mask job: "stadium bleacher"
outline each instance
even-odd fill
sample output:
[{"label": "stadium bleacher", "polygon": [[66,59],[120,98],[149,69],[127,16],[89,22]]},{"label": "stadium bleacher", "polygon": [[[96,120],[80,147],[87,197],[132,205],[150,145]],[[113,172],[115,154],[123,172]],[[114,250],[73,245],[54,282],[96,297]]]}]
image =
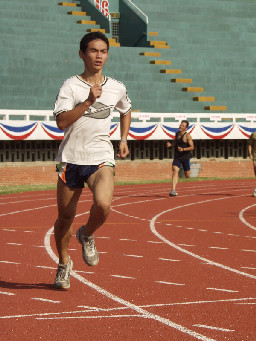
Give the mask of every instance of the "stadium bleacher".
[{"label": "stadium bleacher", "polygon": [[[256,88],[255,75],[256,29],[255,23],[256,11],[256,2],[249,0],[157,0],[133,0],[109,0],[109,10],[115,24],[125,18],[125,12],[120,13],[120,2],[129,2],[140,9],[147,17],[146,42],[142,40],[131,46],[129,39],[123,39],[120,48],[112,38],[118,36],[118,32],[105,32],[111,43],[109,59],[105,66],[104,73],[125,83],[132,102],[134,112],[157,113],[168,113],[172,122],[172,114],[181,113],[188,114],[209,113],[255,113],[255,92]],[[0,76],[0,109],[27,110],[52,110],[58,89],[64,80],[70,76],[81,73],[83,69],[83,65],[78,55],[79,43],[82,36],[90,30],[103,29],[92,14],[87,11],[87,3],[94,0],[75,0],[64,3],[54,0],[12,0],[3,0],[1,4],[0,23],[0,56],[2,66]],[[223,141],[225,153],[218,151],[216,141],[200,141],[195,151],[197,158],[228,155],[246,158],[246,147],[243,141],[232,151],[232,141]],[[163,150],[163,142],[154,141],[146,142],[133,140],[131,158],[166,158],[172,157]],[[15,146],[3,144],[2,161],[20,161],[14,154],[9,160],[5,151],[13,149],[18,150]],[[53,141],[49,161],[55,153],[58,143]],[[24,161],[38,160],[35,152],[31,158],[27,153]],[[13,114],[12,120],[19,119]],[[0,119],[4,120],[4,115],[0,115]]]}]

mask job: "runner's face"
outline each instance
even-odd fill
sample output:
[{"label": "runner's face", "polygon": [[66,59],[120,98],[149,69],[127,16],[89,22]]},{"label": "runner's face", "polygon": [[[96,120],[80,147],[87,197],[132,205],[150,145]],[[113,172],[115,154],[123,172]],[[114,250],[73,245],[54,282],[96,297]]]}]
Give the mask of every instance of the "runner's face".
[{"label": "runner's face", "polygon": [[100,39],[97,39],[90,42],[89,43],[85,53],[81,51],[80,50],[80,55],[81,59],[83,59],[85,65],[85,69],[93,73],[96,73],[102,69],[107,60],[108,56],[108,52],[107,45],[104,41]]},{"label": "runner's face", "polygon": [[186,131],[187,127],[186,123],[184,122],[182,122],[179,127],[179,131],[181,132]]}]

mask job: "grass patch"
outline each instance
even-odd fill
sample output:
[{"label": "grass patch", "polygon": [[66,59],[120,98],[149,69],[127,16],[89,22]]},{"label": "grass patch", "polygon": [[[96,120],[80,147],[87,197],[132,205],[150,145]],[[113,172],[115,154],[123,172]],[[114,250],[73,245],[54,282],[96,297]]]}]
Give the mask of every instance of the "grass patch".
[{"label": "grass patch", "polygon": [[19,193],[24,192],[35,191],[39,191],[56,189],[56,185],[14,185],[10,186],[0,186],[0,195],[7,194]]},{"label": "grass patch", "polygon": [[[7,194],[19,193],[23,192],[36,191],[53,190],[56,190],[56,184],[48,185],[44,185],[40,184],[42,185],[24,185],[4,186],[0,186],[0,195]],[[236,177],[238,178],[224,178],[212,177],[206,178],[194,177],[192,178],[179,178],[179,183],[186,182],[204,181],[221,180],[236,180],[255,179],[254,177],[246,178]],[[115,185],[132,185],[145,184],[166,183],[170,183],[173,181],[170,179],[166,180],[152,180],[130,181],[119,181],[115,182]]]}]

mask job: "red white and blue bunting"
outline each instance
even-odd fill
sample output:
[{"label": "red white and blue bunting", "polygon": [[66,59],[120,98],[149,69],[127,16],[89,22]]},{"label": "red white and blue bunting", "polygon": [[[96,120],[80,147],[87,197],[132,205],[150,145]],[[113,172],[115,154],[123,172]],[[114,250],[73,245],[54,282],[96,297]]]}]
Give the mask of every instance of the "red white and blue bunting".
[{"label": "red white and blue bunting", "polygon": [[[228,139],[248,139],[252,132],[256,131],[256,114],[226,114],[229,118],[229,123],[218,119],[223,116],[220,115],[214,115],[215,121],[210,121],[206,114],[185,114],[175,114],[152,114],[140,114],[136,119],[136,114],[131,115],[135,120],[132,121],[128,137],[129,140],[170,140],[175,138],[175,134],[178,130],[181,119],[187,119],[192,121],[187,130],[191,135],[194,140],[205,140],[209,139],[213,140]],[[17,120],[9,119],[9,115],[17,113],[10,111],[6,114],[6,111],[0,110],[0,118],[2,116],[2,120],[0,120],[0,140],[62,140],[64,133],[56,125],[55,121],[51,121],[52,114],[50,111],[45,114],[45,110],[41,115],[46,115],[44,121],[33,122],[28,119],[32,112],[21,111],[20,115],[25,116],[25,120]],[[116,113],[110,127],[110,136],[111,140],[120,140],[120,124],[118,121],[119,115]],[[208,122],[201,122],[194,116],[208,118]],[[166,117],[171,117],[176,118],[171,122],[163,122]],[[155,122],[151,117],[158,118],[159,122]],[[33,112],[33,115],[41,113]],[[237,118],[241,119],[241,124]],[[3,111],[6,115],[3,115]]]}]

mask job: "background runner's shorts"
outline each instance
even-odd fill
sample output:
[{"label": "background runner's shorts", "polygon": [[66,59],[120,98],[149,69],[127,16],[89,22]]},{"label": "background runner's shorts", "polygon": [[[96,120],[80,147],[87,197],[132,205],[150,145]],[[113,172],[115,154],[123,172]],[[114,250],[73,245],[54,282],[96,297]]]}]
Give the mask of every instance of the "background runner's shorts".
[{"label": "background runner's shorts", "polygon": [[189,171],[190,169],[190,160],[189,158],[187,159],[174,159],[172,165],[174,166],[178,166],[176,167],[181,168],[181,166],[183,167],[184,171]]},{"label": "background runner's shorts", "polygon": [[68,187],[73,188],[84,188],[84,184],[92,174],[93,174],[99,169],[104,166],[115,167],[112,163],[108,162],[104,162],[99,165],[78,165],[67,163],[61,163],[56,166],[57,171],[59,172],[59,176],[62,181],[68,185]]}]

